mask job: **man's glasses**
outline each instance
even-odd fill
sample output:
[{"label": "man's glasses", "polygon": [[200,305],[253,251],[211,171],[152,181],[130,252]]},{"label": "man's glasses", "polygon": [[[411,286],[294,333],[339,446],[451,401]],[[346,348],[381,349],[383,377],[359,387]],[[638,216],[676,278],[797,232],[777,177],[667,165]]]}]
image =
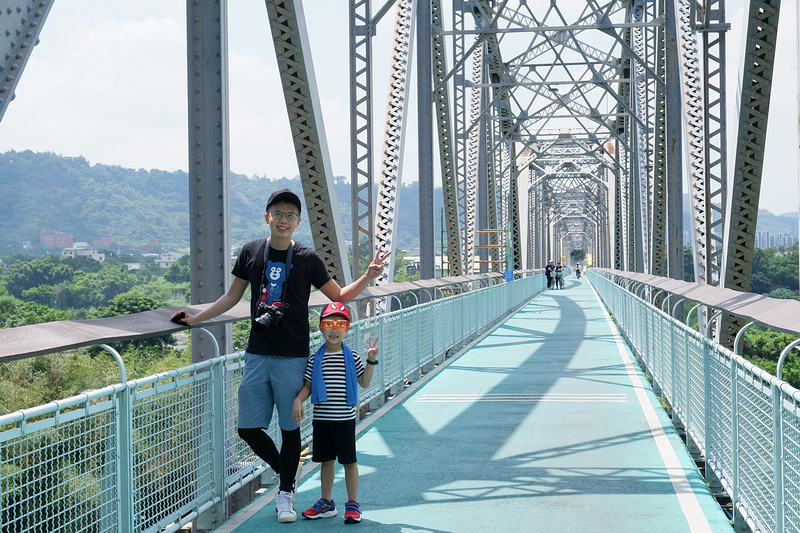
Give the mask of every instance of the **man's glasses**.
[{"label": "man's glasses", "polygon": [[272,217],[270,218],[280,219],[284,219],[290,222],[293,222],[299,218],[299,214],[291,212],[286,213],[279,211],[271,211],[267,213]]},{"label": "man's glasses", "polygon": [[328,319],[320,321],[320,330],[332,330],[334,327],[338,330],[344,332],[349,328],[350,323],[346,320],[329,320]]}]

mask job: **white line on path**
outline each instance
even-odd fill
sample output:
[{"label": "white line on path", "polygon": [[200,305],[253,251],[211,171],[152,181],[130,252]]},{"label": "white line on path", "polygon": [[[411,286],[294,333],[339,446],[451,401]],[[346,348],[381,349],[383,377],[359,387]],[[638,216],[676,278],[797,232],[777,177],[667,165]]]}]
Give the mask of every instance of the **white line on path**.
[{"label": "white line on path", "polygon": [[590,284],[593,292],[608,324],[615,338],[615,342],[640,405],[658,450],[662,458],[680,506],[692,532],[704,533],[713,531],[686,476],[685,472],[668,438],[653,406],[648,398],[646,390],[629,356],[624,342],[618,332],[598,294]]}]

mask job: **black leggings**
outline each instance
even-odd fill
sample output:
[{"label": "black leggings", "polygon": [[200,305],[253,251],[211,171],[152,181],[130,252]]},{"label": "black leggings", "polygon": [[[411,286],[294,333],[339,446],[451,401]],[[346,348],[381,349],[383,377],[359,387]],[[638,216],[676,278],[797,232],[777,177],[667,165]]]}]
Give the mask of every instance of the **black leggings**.
[{"label": "black leggings", "polygon": [[262,428],[238,428],[238,434],[248,444],[255,454],[267,463],[275,472],[280,473],[280,490],[290,492],[294,489],[295,476],[299,463],[301,448],[301,436],[299,428],[289,431],[281,429],[282,445],[279,453],[274,442]]}]

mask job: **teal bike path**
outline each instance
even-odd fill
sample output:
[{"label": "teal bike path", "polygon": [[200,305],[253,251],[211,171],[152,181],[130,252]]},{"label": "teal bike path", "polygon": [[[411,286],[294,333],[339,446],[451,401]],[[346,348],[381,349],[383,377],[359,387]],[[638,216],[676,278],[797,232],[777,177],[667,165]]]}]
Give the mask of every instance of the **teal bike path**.
[{"label": "teal bike path", "polygon": [[300,514],[320,497],[319,465],[308,463],[298,488],[296,523],[277,523],[272,490],[250,504],[217,529],[216,533],[244,533],[285,530],[325,532],[358,529],[385,532],[676,532],[730,532],[734,530],[705,483],[642,372],[586,279],[566,278],[564,290],[547,290],[490,332],[442,364],[359,425],[357,445],[360,474],[359,501],[363,513],[361,525],[343,524],[346,493],[342,468],[338,464],[333,494],[340,515],[328,519],[306,520]]}]

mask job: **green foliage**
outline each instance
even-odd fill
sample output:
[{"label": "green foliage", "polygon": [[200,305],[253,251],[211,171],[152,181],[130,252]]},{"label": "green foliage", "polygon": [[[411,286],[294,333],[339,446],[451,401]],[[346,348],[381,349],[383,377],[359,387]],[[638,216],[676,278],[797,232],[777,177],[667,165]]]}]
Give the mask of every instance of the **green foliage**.
[{"label": "green foliage", "polygon": [[48,307],[34,302],[29,302],[23,301],[6,294],[0,296],[0,327],[5,328],[16,327],[25,325],[58,321],[67,319],[66,313]]},{"label": "green foliage", "polygon": [[693,253],[691,247],[684,247],[683,252],[684,270],[683,279],[684,281],[693,282],[695,281],[694,274],[694,260]]},{"label": "green foliage", "polygon": [[164,280],[174,283],[190,282],[190,256],[187,254],[167,268],[164,276]]},{"label": "green foliage", "polygon": [[[773,375],[777,374],[777,363],[780,355],[787,345],[794,341],[797,337],[784,333],[778,332],[759,326],[755,326],[745,331],[743,339],[743,354],[745,358],[757,366]],[[796,347],[787,358],[782,371],[782,378],[796,388],[800,388],[800,358]]]},{"label": "green foliage", "polygon": [[[5,215],[0,222],[0,254],[10,255],[29,249],[46,250],[39,242],[40,229],[73,234],[75,240],[90,242],[100,238],[119,239],[125,251],[133,251],[130,247],[148,243],[151,238],[157,240],[160,248],[168,250],[186,250],[189,246],[189,192],[188,175],[181,171],[139,170],[99,164],[91,165],[83,157],[69,158],[50,153],[18,152],[12,150],[0,155],[0,211]],[[299,178],[270,179],[232,174],[230,188],[231,241],[234,247],[266,234],[265,203],[271,191],[286,187],[299,192],[302,188]],[[403,184],[397,194],[404,200],[398,204],[396,239],[398,247],[407,249],[419,247],[419,184]],[[342,178],[335,178],[335,187],[344,238],[351,241],[351,185]],[[301,224],[295,234],[296,239],[310,246],[312,242],[307,210],[304,206]],[[71,268],[89,272],[91,258],[77,257]],[[436,213],[443,205],[443,196],[440,189],[434,196]],[[436,217],[433,230],[438,241],[440,237],[440,219]],[[25,288],[47,284],[39,282]]]},{"label": "green foliage", "polygon": [[753,256],[753,264],[750,283],[750,291],[759,294],[767,294],[779,289],[787,289],[797,295],[798,287],[798,247],[796,243],[791,250],[769,248],[763,249],[755,248]]}]

